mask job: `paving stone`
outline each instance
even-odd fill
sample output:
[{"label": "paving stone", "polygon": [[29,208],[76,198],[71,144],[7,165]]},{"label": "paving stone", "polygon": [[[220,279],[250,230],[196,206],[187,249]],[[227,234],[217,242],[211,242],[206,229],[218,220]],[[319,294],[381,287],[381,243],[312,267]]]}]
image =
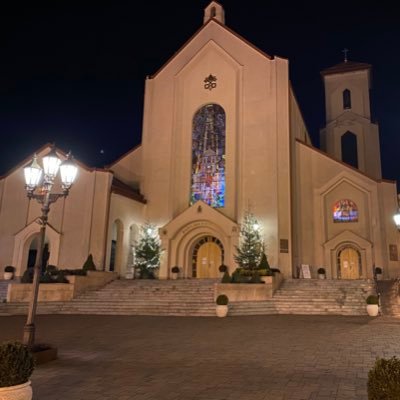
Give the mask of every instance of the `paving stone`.
[{"label": "paving stone", "polygon": [[[214,318],[170,317],[41,315],[37,317],[38,342],[51,342],[59,348],[59,360],[37,367],[32,377],[34,400],[120,399],[153,400],[351,400],[367,399],[367,374],[377,357],[400,356],[400,320],[386,317],[382,318],[331,316],[253,316],[218,319]],[[20,316],[0,317],[0,340],[21,338],[24,318]]]}]

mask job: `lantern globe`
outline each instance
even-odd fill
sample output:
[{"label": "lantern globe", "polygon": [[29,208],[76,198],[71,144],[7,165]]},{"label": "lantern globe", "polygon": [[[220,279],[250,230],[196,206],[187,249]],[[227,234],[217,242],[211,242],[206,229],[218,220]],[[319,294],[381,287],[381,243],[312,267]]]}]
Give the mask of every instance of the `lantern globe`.
[{"label": "lantern globe", "polygon": [[52,179],[54,179],[57,174],[59,168],[61,163],[61,161],[58,156],[56,152],[55,147],[53,147],[47,155],[43,157],[43,167],[45,175]]},{"label": "lantern globe", "polygon": [[43,170],[38,163],[36,154],[35,154],[30,164],[25,167],[24,170],[24,176],[26,185],[29,190],[33,190],[40,184],[43,172]]}]

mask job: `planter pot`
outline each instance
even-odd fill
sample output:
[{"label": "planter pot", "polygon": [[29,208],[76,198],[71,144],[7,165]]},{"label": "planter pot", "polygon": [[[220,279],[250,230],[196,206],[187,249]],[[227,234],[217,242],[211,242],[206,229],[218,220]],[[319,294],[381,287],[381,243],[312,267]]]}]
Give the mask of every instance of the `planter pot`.
[{"label": "planter pot", "polygon": [[368,304],[366,308],[367,308],[367,312],[369,316],[373,316],[374,317],[378,315],[379,311],[379,306],[375,304]]},{"label": "planter pot", "polygon": [[179,273],[172,273],[172,278],[173,280],[177,280],[179,275]]},{"label": "planter pot", "polygon": [[381,274],[376,274],[376,279],[378,280],[382,280],[383,279],[383,275]]},{"label": "planter pot", "polygon": [[228,305],[217,305],[216,308],[216,313],[217,317],[226,317],[228,312]]},{"label": "planter pot", "polygon": [[3,276],[4,278],[4,280],[12,280],[13,278],[13,272],[4,272]]},{"label": "planter pot", "polygon": [[321,279],[325,279],[325,274],[318,274],[318,278]]},{"label": "planter pot", "polygon": [[32,398],[32,390],[31,383],[30,381],[26,382],[26,383],[14,386],[0,388],[0,400],[31,400]]}]

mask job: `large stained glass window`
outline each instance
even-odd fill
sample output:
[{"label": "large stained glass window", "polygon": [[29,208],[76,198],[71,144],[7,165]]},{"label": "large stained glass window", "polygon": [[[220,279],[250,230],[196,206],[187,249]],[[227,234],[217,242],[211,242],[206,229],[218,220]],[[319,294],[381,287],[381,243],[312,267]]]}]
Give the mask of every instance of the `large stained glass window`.
[{"label": "large stained glass window", "polygon": [[351,200],[347,199],[343,199],[336,202],[333,207],[333,222],[337,223],[344,222],[358,222],[358,209],[356,204]]},{"label": "large stained glass window", "polygon": [[199,200],[203,201],[213,208],[224,207],[225,203],[225,113],[222,107],[216,104],[209,104],[204,106],[194,114],[192,129],[192,165],[191,198],[190,203],[192,204]]}]

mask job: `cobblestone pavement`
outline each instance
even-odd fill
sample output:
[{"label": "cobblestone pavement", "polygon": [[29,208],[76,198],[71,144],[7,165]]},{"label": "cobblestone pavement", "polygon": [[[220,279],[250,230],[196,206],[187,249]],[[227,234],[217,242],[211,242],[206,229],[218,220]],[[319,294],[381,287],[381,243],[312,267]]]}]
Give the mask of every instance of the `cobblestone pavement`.
[{"label": "cobblestone pavement", "polygon": [[[257,316],[221,318],[93,316],[39,316],[37,320],[38,342],[49,342],[59,347],[59,359],[37,367],[32,377],[34,400],[132,400],[236,400],[290,400],[367,399],[366,385],[368,372],[377,356],[389,357],[400,354],[400,320],[385,318],[322,316]],[[0,340],[21,338],[24,321],[23,317],[0,317]]]}]

